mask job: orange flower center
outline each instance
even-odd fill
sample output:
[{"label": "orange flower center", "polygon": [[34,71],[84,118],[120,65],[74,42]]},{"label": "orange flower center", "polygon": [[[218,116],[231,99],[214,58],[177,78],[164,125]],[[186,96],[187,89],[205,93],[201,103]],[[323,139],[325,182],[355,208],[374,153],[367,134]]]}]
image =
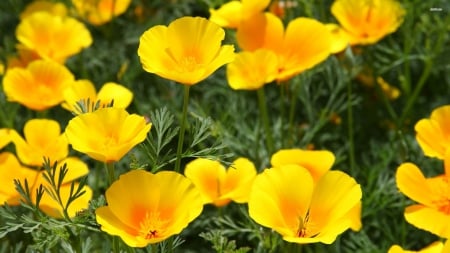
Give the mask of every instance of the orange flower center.
[{"label": "orange flower center", "polygon": [[315,228],[317,228],[316,227],[314,223],[310,221],[309,211],[308,211],[304,219],[301,217],[299,217],[299,222],[296,234],[298,237],[307,238],[311,238],[316,236],[319,234]]},{"label": "orange flower center", "polygon": [[197,69],[198,65],[199,65],[196,57],[194,56],[186,56],[179,60],[180,69],[184,72],[191,72]]},{"label": "orange flower center", "polygon": [[440,181],[436,181],[435,188],[437,198],[433,201],[433,203],[437,208],[440,212],[442,212],[446,214],[450,214],[450,186],[448,178],[446,176],[442,176]]},{"label": "orange flower center", "polygon": [[140,222],[140,227],[139,232],[145,239],[149,239],[158,238],[162,237],[166,226],[167,225],[167,221],[161,219],[160,213],[156,211],[152,212],[146,212],[144,219]]}]

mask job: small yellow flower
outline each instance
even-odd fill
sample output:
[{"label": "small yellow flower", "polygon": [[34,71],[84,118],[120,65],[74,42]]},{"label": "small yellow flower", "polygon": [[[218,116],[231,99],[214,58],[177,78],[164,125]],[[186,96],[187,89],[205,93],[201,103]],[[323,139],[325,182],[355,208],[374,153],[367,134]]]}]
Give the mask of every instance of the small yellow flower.
[{"label": "small yellow flower", "polygon": [[[76,81],[64,91],[64,97],[65,101],[62,105],[62,107],[76,114],[80,114],[80,103],[87,107],[85,112],[92,112],[93,110],[92,106],[98,104],[99,108],[105,107],[109,105],[113,102],[113,107],[122,108],[128,107],[133,98],[133,93],[125,87],[119,84],[112,82],[105,83],[97,94],[94,84],[88,80],[80,80]],[[89,104],[85,104],[89,101]]]},{"label": "small yellow flower", "polygon": [[32,14],[22,20],[19,24],[16,30],[16,37],[20,43],[30,50],[34,51],[41,57],[45,59],[51,59],[61,63],[64,63],[67,58],[78,53],[83,49],[89,47],[92,43],[92,38],[88,29],[80,22],[73,18],[67,16],[63,17],[46,12],[40,11]]},{"label": "small yellow flower", "polygon": [[145,140],[152,124],[146,122],[144,117],[134,114],[129,114],[125,109],[109,107],[110,108],[102,108],[92,112],[79,115],[70,120],[66,128],[65,132],[69,142],[75,150],[85,154],[96,160],[107,163],[119,161],[125,155],[136,145]]},{"label": "small yellow flower", "polygon": [[387,35],[396,31],[403,21],[403,19],[405,12],[400,3],[395,0],[336,0],[331,7],[331,12],[339,22],[349,37],[349,41],[351,45],[362,44],[373,44],[377,42]]},{"label": "small yellow flower", "polygon": [[288,24],[285,31],[282,20],[273,14],[268,12],[254,15],[252,18],[241,22],[236,34],[238,43],[243,50],[252,51],[263,48],[273,51],[278,56],[278,70],[277,81],[284,81],[304,71],[313,67],[326,59],[330,55],[333,37],[325,25],[314,19],[301,17],[291,20]]},{"label": "small yellow flower", "polygon": [[448,239],[445,244],[440,241],[437,241],[420,250],[416,251],[405,250],[401,247],[398,245],[394,245],[390,247],[387,253],[445,253],[450,252],[450,243],[448,243]]},{"label": "small yellow flower", "polygon": [[255,178],[248,203],[250,217],[261,225],[272,229],[282,235],[284,241],[298,243],[314,243],[319,242],[330,244],[334,242],[337,236],[354,225],[355,219],[359,219],[359,212],[362,194],[360,185],[351,177],[340,171],[328,171],[315,183],[310,173],[306,168],[296,165],[289,165],[265,170]]},{"label": "small yellow flower", "polygon": [[248,201],[248,197],[253,180],[255,177],[257,172],[252,162],[244,158],[237,158],[234,162],[227,170],[217,161],[202,158],[198,158],[187,164],[184,172],[187,178],[191,179],[195,186],[199,189],[203,196],[205,203],[211,203],[219,207],[227,204],[232,200],[238,203],[245,203]]},{"label": "small yellow flower", "polygon": [[203,207],[203,202],[200,193],[188,179],[178,173],[171,171],[163,171],[155,174],[142,170],[133,170],[122,175],[107,189],[105,194],[108,206],[101,207],[96,210],[96,218],[102,230],[109,234],[120,236],[125,243],[132,247],[142,247],[165,240],[171,236],[180,233],[192,221],[201,214]]},{"label": "small yellow flower", "polygon": [[44,161],[44,157],[49,158],[51,162],[59,161],[67,157],[69,151],[68,148],[68,141],[61,131],[59,123],[57,121],[46,119],[31,119],[26,122],[23,129],[24,137],[23,139],[16,131],[12,130],[10,134],[12,142],[15,144],[17,155],[21,162],[29,166],[34,166],[41,167]]},{"label": "small yellow flower", "polygon": [[72,3],[81,17],[85,19],[90,23],[97,26],[102,25],[110,21],[114,18],[124,13],[128,8],[132,0],[72,0]]},{"label": "small yellow flower", "polygon": [[12,68],[7,71],[3,80],[3,88],[6,96],[9,101],[20,103],[30,109],[40,111],[56,106],[64,100],[63,95],[64,90],[74,81],[74,77],[70,71],[64,66],[55,62],[47,60],[36,60],[31,63],[25,68]]},{"label": "small yellow flower", "polygon": [[24,185],[25,178],[30,186],[33,186],[37,177],[37,172],[31,169],[22,166],[13,153],[4,152],[0,154],[0,205],[6,203],[9,205],[19,205],[21,197],[17,191],[15,187],[14,180],[17,179]]},{"label": "small yellow flower", "polygon": [[227,76],[228,82],[231,88],[237,90],[256,90],[264,86],[264,84],[272,82],[278,74],[278,63],[276,54],[269,50],[261,49],[251,52],[244,51],[237,54],[235,60],[227,65]]},{"label": "small yellow flower", "polygon": [[444,159],[444,157],[450,146],[450,105],[444,105],[433,110],[431,114],[430,118],[422,119],[416,123],[415,127],[416,135],[416,140],[426,156],[433,157],[440,159]]},{"label": "small yellow flower", "polygon": [[311,174],[311,175],[316,183],[324,174],[330,170],[335,161],[335,157],[333,153],[329,151],[325,150],[313,150],[291,149],[282,149],[273,154],[271,158],[271,164],[273,168],[276,168],[288,165],[295,165],[303,167],[307,169]]},{"label": "small yellow flower", "polygon": [[396,180],[397,186],[402,193],[417,203],[410,206],[406,207],[404,214],[406,221],[418,228],[422,229],[444,238],[450,238],[450,156],[450,152],[447,152],[444,163],[445,169],[445,173],[441,175],[429,178],[426,178],[415,164],[409,163],[404,163],[399,166],[396,173]]},{"label": "small yellow flower", "polygon": [[217,25],[204,18],[198,17],[182,17],[170,23],[168,27],[162,25],[154,26],[148,30],[141,36],[138,51],[141,62],[145,71],[156,74],[164,78],[178,82],[187,85],[194,85],[208,77],[221,66],[234,60],[234,46],[230,45],[221,46],[221,42],[225,36],[224,30]]},{"label": "small yellow flower", "polygon": [[209,20],[217,24],[222,27],[231,28],[238,28],[241,21],[252,18],[255,14],[263,12],[265,8],[270,4],[270,0],[244,0],[240,1],[231,1],[222,5],[218,10],[210,9],[210,16]]}]

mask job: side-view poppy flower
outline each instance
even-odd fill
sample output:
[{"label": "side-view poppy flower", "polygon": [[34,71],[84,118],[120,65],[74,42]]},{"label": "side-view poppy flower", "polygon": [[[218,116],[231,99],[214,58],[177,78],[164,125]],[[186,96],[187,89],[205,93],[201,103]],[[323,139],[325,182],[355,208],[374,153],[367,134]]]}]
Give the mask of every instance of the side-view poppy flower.
[{"label": "side-view poppy flower", "polygon": [[329,151],[325,150],[314,150],[292,149],[282,149],[273,154],[270,161],[273,168],[276,168],[292,164],[300,166],[306,168],[311,174],[311,175],[316,183],[320,178],[323,175],[330,170],[335,161],[335,157],[333,153]]},{"label": "side-view poppy flower", "polygon": [[404,214],[406,221],[416,227],[427,231],[444,238],[450,238],[450,204],[448,200],[450,196],[450,152],[447,152],[444,161],[445,173],[434,177],[426,178],[418,167],[412,163],[404,163],[399,166],[396,173],[396,181],[399,191],[417,203],[406,207]]},{"label": "side-view poppy flower", "polygon": [[107,163],[119,161],[124,156],[136,145],[144,141],[151,127],[151,123],[147,123],[144,117],[134,114],[129,114],[125,109],[109,107],[99,109],[93,112],[81,114],[70,120],[65,131],[67,138],[73,149],[85,154],[96,160]]},{"label": "side-view poppy flower", "polygon": [[252,18],[252,16],[256,14],[265,11],[263,10],[269,6],[270,0],[242,0],[240,1],[230,1],[224,4],[217,9],[210,9],[210,15],[209,20],[217,24],[222,27],[231,28],[238,28],[242,20]]},{"label": "side-view poppy flower", "polygon": [[113,18],[122,14],[127,10],[132,0],[72,0],[72,4],[73,4],[77,12],[81,18],[85,19],[90,23],[97,26],[102,25],[112,20]]},{"label": "side-view poppy flower", "polygon": [[280,18],[271,13],[266,12],[257,14],[241,23],[237,31],[236,35],[239,46],[244,50],[251,51],[262,48],[271,50],[276,53],[278,60],[278,70],[277,81],[284,81],[304,71],[313,67],[328,58],[331,52],[332,42],[333,37],[325,25],[314,19],[301,17],[289,21],[285,31],[283,23]]},{"label": "side-view poppy flower", "polygon": [[387,35],[396,31],[401,24],[405,15],[405,11],[399,2],[395,0],[335,0],[331,8],[331,11],[349,37],[349,42],[351,45],[362,44],[374,44]]},{"label": "side-view poppy flower", "polygon": [[194,184],[199,189],[203,196],[205,203],[211,203],[218,207],[226,205],[231,201],[234,201],[238,203],[247,203],[252,183],[257,173],[255,167],[252,162],[245,158],[237,158],[227,170],[225,168],[220,162],[203,158],[197,158],[186,165],[184,173]]},{"label": "side-view poppy flower", "polygon": [[36,60],[31,63],[25,68],[12,68],[7,70],[3,80],[3,86],[5,94],[8,100],[13,102],[17,102],[25,106],[30,109],[39,111],[47,109],[57,105],[64,100],[63,95],[64,90],[74,81],[74,76],[65,66],[49,60]]},{"label": "side-view poppy flower", "polygon": [[15,179],[19,180],[23,185],[26,178],[29,185],[33,186],[36,180],[38,172],[29,168],[22,166],[14,154],[8,152],[4,152],[0,154],[0,183],[3,187],[0,187],[0,205],[6,203],[9,205],[19,205],[21,197],[17,191],[14,182]]},{"label": "side-view poppy flower", "polygon": [[132,247],[144,247],[150,244],[160,242],[168,238],[181,232],[192,221],[201,214],[203,207],[203,202],[200,193],[191,182],[190,180],[175,172],[171,171],[162,171],[155,174],[142,170],[133,170],[120,176],[106,191],[105,196],[108,205],[97,209],[96,214],[97,221],[101,226],[101,230],[109,234],[119,236],[128,245]]},{"label": "side-view poppy flower", "polygon": [[237,54],[235,60],[227,65],[227,69],[226,72],[228,83],[232,89],[239,90],[256,90],[268,83],[272,82],[278,74],[278,60],[276,54],[269,50],[264,49],[260,49],[252,52],[243,51]]},{"label": "side-view poppy flower", "polygon": [[40,11],[32,14],[22,20],[17,27],[16,32],[16,36],[19,42],[27,48],[36,52],[41,57],[45,59],[51,59],[60,63],[64,63],[67,58],[78,53],[83,49],[89,47],[93,41],[90,33],[84,24],[71,17],[55,15],[44,11]]},{"label": "side-view poppy flower", "polygon": [[220,27],[207,19],[199,17],[183,17],[173,21],[168,26],[158,25],[149,29],[141,35],[138,52],[141,62],[145,71],[158,75],[164,78],[178,82],[185,85],[193,85],[205,79],[220,67],[225,64],[231,62],[234,58],[234,45],[226,45],[222,46],[221,43],[225,36],[224,30]]},{"label": "side-view poppy flower", "polygon": [[440,159],[444,159],[444,156],[449,149],[450,145],[450,105],[444,105],[433,110],[431,114],[430,118],[422,119],[415,124],[416,140],[426,156],[433,157]]},{"label": "side-view poppy flower", "polygon": [[[112,104],[112,107],[125,108],[132,102],[133,94],[129,89],[117,83],[111,82],[105,83],[97,94],[94,84],[88,80],[77,80],[64,91],[64,101],[61,106],[75,114],[94,111],[92,107],[98,104],[98,108],[106,107]],[[85,108],[79,108],[82,104]],[[84,111],[80,111],[80,109],[84,109]]]},{"label": "side-view poppy flower", "polygon": [[58,161],[67,157],[69,151],[68,146],[68,142],[61,130],[59,123],[57,121],[48,119],[31,119],[26,122],[23,129],[23,137],[14,130],[11,130],[11,139],[15,146],[17,155],[21,162],[29,166],[41,167],[44,161],[44,157],[50,159],[51,162]]},{"label": "side-view poppy flower", "polygon": [[416,251],[405,250],[401,247],[398,245],[394,245],[390,247],[387,253],[443,253],[450,252],[450,244],[448,240],[444,243],[440,241],[437,241],[431,244],[420,250]]},{"label": "side-view poppy flower", "polygon": [[250,217],[261,225],[272,229],[282,235],[283,240],[300,244],[321,242],[328,244],[333,243],[339,234],[352,227],[355,219],[360,217],[354,211],[361,201],[362,193],[360,185],[351,177],[340,171],[328,171],[315,183],[312,176],[306,168],[291,165],[278,168],[267,169],[257,176],[253,184],[248,203]]}]

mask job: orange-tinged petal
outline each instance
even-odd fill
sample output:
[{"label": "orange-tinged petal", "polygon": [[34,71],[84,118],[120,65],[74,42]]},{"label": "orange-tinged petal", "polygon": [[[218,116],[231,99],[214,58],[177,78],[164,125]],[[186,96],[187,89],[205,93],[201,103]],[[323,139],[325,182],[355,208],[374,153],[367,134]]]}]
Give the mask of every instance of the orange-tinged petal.
[{"label": "orange-tinged petal", "polygon": [[69,142],[75,150],[86,154],[92,158],[104,162],[111,162],[118,161],[136,145],[142,142],[147,136],[147,134],[151,127],[151,124],[147,124],[144,117],[134,114],[129,115],[124,108],[102,108],[90,113],[81,114],[70,120],[65,132]]},{"label": "orange-tinged petal", "polygon": [[309,172],[305,169],[299,166],[293,167],[289,166],[276,169],[266,169],[255,178],[248,202],[250,217],[258,223],[262,225],[273,229],[284,236],[296,236],[299,225],[299,217],[304,218],[308,211],[311,200],[314,185],[313,180]]},{"label": "orange-tinged petal", "polygon": [[117,83],[112,82],[108,82],[103,85],[99,91],[97,95],[97,99],[101,101],[103,105],[104,103],[109,104],[112,100],[114,101],[113,106],[119,108],[125,108],[129,106],[132,101],[133,97],[133,93],[128,89],[124,86]]},{"label": "orange-tinged petal", "polygon": [[227,174],[224,182],[221,187],[223,193],[223,198],[228,198],[238,203],[244,203],[248,202],[248,200],[253,181],[256,176],[257,172],[255,167],[253,163],[249,160],[241,157],[235,160],[231,166],[227,170]]},{"label": "orange-tinged petal", "polygon": [[431,206],[433,202],[433,191],[430,186],[427,182],[427,180],[417,166],[411,163],[402,163],[398,168],[396,174],[396,180],[397,186],[401,192],[411,199],[422,204],[426,205]]},{"label": "orange-tinged petal", "polygon": [[413,225],[418,228],[425,230],[434,234],[440,237],[446,238],[450,238],[450,215],[438,211],[438,210],[421,205],[413,205],[406,208],[404,215],[407,222]]},{"label": "orange-tinged petal", "polygon": [[265,84],[273,81],[278,73],[278,63],[277,56],[271,50],[259,49],[252,52],[245,51],[237,54],[235,60],[227,65],[227,79],[231,88],[237,90],[255,90],[260,88]]},{"label": "orange-tinged petal", "polygon": [[62,105],[63,108],[72,112],[76,113],[80,111],[78,107],[80,102],[89,100],[92,104],[96,102],[97,98],[96,90],[94,85],[91,81],[87,80],[78,80],[73,82],[70,86],[65,89],[63,93],[65,102]]},{"label": "orange-tinged petal", "polygon": [[270,2],[270,0],[241,0],[242,4],[242,12],[244,16],[245,14],[244,18],[253,16],[254,14],[262,12],[269,6]]},{"label": "orange-tinged petal", "polygon": [[113,18],[122,14],[126,11],[130,4],[132,0],[97,0],[93,1],[79,0],[71,0],[78,13],[81,17],[85,19],[90,23],[97,26],[102,25],[112,20]]},{"label": "orange-tinged petal", "polygon": [[63,93],[66,88],[69,87],[74,78],[71,72],[64,66],[55,62],[43,60],[36,60],[31,63],[25,68],[13,68],[8,70],[3,80],[3,85],[4,91],[9,101],[17,102],[33,110],[44,110],[57,105],[64,100]]},{"label": "orange-tinged petal", "polygon": [[335,160],[334,154],[329,151],[325,150],[313,150],[291,149],[282,149],[273,154],[271,158],[271,164],[273,168],[280,167],[285,165],[294,164],[299,165],[309,170],[315,182],[317,182],[323,174],[330,170]]},{"label": "orange-tinged petal", "polygon": [[284,27],[281,19],[273,14],[269,13],[258,13],[249,18],[242,21],[237,31],[236,36],[237,41],[241,49],[248,51],[253,51],[257,49],[263,48],[271,50],[277,53],[281,51],[282,46],[284,37]]},{"label": "orange-tinged petal", "polygon": [[279,61],[280,67],[279,65],[280,72],[277,79],[281,81],[291,78],[294,75],[302,72],[313,67],[328,58],[331,52],[332,38],[331,34],[328,30],[325,25],[314,19],[301,17],[290,21],[286,29],[285,36],[282,46],[282,50]]},{"label": "orange-tinged petal", "polygon": [[210,15],[209,20],[213,22],[222,27],[231,28],[237,28],[239,24],[242,17],[242,2],[240,1],[231,1],[222,5],[219,9],[215,10],[216,9],[210,9]]}]

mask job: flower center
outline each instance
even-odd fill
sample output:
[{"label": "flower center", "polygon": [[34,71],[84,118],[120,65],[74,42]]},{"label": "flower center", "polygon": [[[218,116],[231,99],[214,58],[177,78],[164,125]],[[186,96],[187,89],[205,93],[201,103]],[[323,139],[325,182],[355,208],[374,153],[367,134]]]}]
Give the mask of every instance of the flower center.
[{"label": "flower center", "polygon": [[190,72],[194,71],[197,67],[198,65],[196,57],[192,56],[184,56],[179,62],[181,70],[182,70],[185,72]]},{"label": "flower center", "polygon": [[140,222],[140,227],[139,234],[140,234],[146,239],[160,238],[164,232],[164,229],[167,223],[167,221],[161,219],[160,214],[160,213],[156,211],[154,212],[146,212],[144,219]]},{"label": "flower center", "polygon": [[299,224],[297,229],[296,234],[298,237],[307,238],[312,238],[318,235],[319,233],[317,232],[315,228],[316,226],[310,221],[309,210],[308,210],[307,214],[306,214],[304,219],[301,217],[299,217]]}]

